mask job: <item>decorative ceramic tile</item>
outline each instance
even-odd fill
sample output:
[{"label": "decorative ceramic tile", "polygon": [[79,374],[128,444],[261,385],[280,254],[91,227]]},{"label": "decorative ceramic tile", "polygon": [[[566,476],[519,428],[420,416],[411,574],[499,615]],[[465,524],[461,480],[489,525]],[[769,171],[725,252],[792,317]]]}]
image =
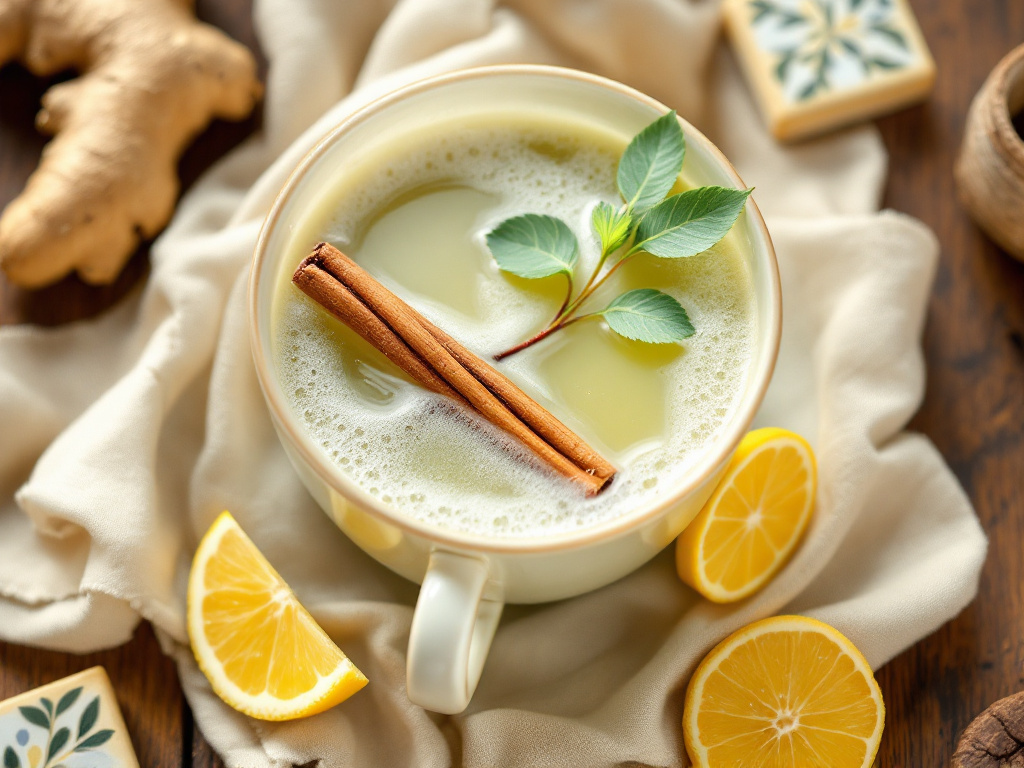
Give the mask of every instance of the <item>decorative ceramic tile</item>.
[{"label": "decorative ceramic tile", "polygon": [[0,747],[3,768],[138,768],[138,764],[109,680],[103,667],[96,667],[0,702]]},{"label": "decorative ceramic tile", "polygon": [[725,0],[724,11],[727,30],[747,78],[775,137],[786,140],[802,138],[903,107],[926,97],[934,83],[935,65],[906,0]]}]

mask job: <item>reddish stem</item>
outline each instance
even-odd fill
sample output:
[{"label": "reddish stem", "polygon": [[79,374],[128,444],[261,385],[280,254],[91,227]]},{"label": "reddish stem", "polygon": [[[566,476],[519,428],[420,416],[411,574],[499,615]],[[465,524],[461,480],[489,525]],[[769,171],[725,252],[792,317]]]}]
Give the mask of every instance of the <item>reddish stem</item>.
[{"label": "reddish stem", "polygon": [[509,349],[495,355],[494,358],[497,362],[529,347],[545,338],[549,335],[574,323],[584,319],[596,316],[595,314],[587,314],[573,317],[558,323],[557,325],[546,328],[531,338]]},{"label": "reddish stem", "polygon": [[507,357],[525,349],[542,340],[552,333],[577,321],[594,315],[573,315],[587,299],[597,291],[611,275],[629,259],[635,253],[631,251],[607,270],[603,276],[595,282],[595,278],[604,262],[604,256],[577,298],[569,303],[568,299],[571,294],[571,281],[570,285],[570,293],[558,314],[549,326],[525,341],[494,356],[495,361],[500,361]]},{"label": "reddish stem", "polygon": [[573,291],[573,279],[571,274],[567,274],[568,283],[567,292],[562,304],[555,316],[548,325],[548,329],[556,325],[562,317],[570,303]]},{"label": "reddish stem", "polygon": [[565,323],[559,323],[559,324],[547,327],[529,339],[513,347],[494,355],[495,361],[500,361],[507,357],[525,349],[540,341],[561,328],[564,327]]}]

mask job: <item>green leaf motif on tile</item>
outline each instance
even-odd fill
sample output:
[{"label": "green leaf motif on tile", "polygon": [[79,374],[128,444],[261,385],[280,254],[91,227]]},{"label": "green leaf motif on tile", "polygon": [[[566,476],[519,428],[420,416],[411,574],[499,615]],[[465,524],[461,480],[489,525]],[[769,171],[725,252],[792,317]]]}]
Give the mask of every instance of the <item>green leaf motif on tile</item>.
[{"label": "green leaf motif on tile", "polygon": [[850,54],[859,58],[862,58],[862,54],[860,48],[853,42],[845,38],[841,37],[837,40]]},{"label": "green leaf motif on tile", "polygon": [[41,704],[46,711],[48,715],[52,718],[53,714],[53,703],[49,698],[43,697],[41,700]]},{"label": "green leaf motif on tile", "polygon": [[873,31],[883,35],[899,47],[905,50],[909,50],[908,44],[904,35],[896,29],[883,25],[876,25],[872,27]]},{"label": "green leaf motif on tile", "polygon": [[70,732],[68,728],[62,727],[54,734],[47,751],[47,755],[46,762],[49,763],[60,751],[67,743],[70,737]]},{"label": "green leaf motif on tile", "polygon": [[571,229],[563,222],[555,217],[530,213],[507,219],[487,234],[486,241],[500,269],[525,278],[542,278],[562,273],[571,275],[578,257],[578,243]]},{"label": "green leaf motif on tile", "polygon": [[630,141],[619,163],[617,171],[617,185],[628,211],[643,211],[663,199],[674,185],[681,170],[685,154],[685,141],[675,111],[670,111],[646,127]]},{"label": "green leaf motif on tile", "polygon": [[75,703],[82,692],[83,688],[79,686],[65,693],[60,699],[57,705],[56,714],[58,716],[69,709]]},{"label": "green leaf motif on tile", "polygon": [[98,695],[84,710],[80,718],[78,730],[77,739],[81,739],[85,735],[92,729],[98,719],[100,704],[100,698]]},{"label": "green leaf motif on tile", "polygon": [[752,0],[748,6],[755,11],[751,21],[755,24],[766,19],[777,18],[779,25],[783,28],[797,24],[810,22],[807,18],[798,11],[780,7],[772,0]]},{"label": "green leaf motif on tile", "polygon": [[618,334],[630,339],[651,343],[669,343],[681,341],[693,335],[695,331],[684,308],[672,297],[660,291],[650,288],[633,290],[619,296],[601,313],[611,328]]},{"label": "green leaf motif on tile", "polygon": [[797,98],[798,101],[804,101],[810,98],[814,94],[818,86],[818,81],[811,81],[798,93]]},{"label": "green leaf motif on tile", "polygon": [[796,14],[780,14],[781,18],[780,27],[785,28],[799,24],[805,23],[808,21],[803,17]]},{"label": "green leaf motif on tile", "polygon": [[796,57],[797,51],[795,48],[784,52],[775,69],[776,78],[781,81],[785,80],[788,70]]},{"label": "green leaf motif on tile", "polygon": [[832,59],[828,47],[822,49],[819,62],[817,76],[817,81],[822,90],[827,89],[828,85],[828,69]]},{"label": "green leaf motif on tile", "polygon": [[4,752],[3,764],[5,768],[20,768],[21,765],[20,760],[16,752],[9,745]]},{"label": "green leaf motif on tile", "polygon": [[847,0],[817,0],[794,4],[786,3],[781,0],[751,0],[748,4],[753,13],[751,24],[757,30],[758,44],[773,59],[772,72],[788,101],[803,102],[835,89],[848,89],[855,86],[857,82],[908,66],[913,59],[912,42],[900,27],[901,19],[892,3],[887,0]]},{"label": "green leaf motif on tile", "polygon": [[75,752],[81,752],[96,748],[106,743],[114,734],[113,729],[102,729],[83,741],[75,747]]},{"label": "green leaf motif on tile", "polygon": [[40,708],[32,706],[20,706],[19,710],[23,717],[30,723],[42,728],[50,729],[50,720],[46,713]]},{"label": "green leaf motif on tile", "polygon": [[825,2],[819,4],[824,16],[827,26],[833,27],[835,19],[834,6],[835,4],[829,0],[825,0]]},{"label": "green leaf motif on tile", "polygon": [[749,5],[755,12],[752,20],[755,24],[765,16],[772,12],[772,7],[764,0],[752,0]]},{"label": "green leaf motif on tile", "polygon": [[661,258],[677,258],[694,256],[709,249],[726,235],[741,212],[751,191],[708,185],[672,196],[650,210],[640,222],[632,251],[646,251]]},{"label": "green leaf motif on tile", "polygon": [[873,67],[885,70],[892,70],[900,68],[902,66],[900,63],[891,61],[876,57],[869,60],[869,64]]},{"label": "green leaf motif on tile", "polygon": [[[761,16],[773,17],[780,23],[799,21],[811,22],[812,18],[808,14],[808,3],[803,4],[799,3],[795,4],[784,0],[749,0],[748,6],[756,11]],[[826,12],[819,3],[816,10],[823,16]],[[810,14],[814,15],[813,6]],[[827,3],[834,0],[826,0]]]}]

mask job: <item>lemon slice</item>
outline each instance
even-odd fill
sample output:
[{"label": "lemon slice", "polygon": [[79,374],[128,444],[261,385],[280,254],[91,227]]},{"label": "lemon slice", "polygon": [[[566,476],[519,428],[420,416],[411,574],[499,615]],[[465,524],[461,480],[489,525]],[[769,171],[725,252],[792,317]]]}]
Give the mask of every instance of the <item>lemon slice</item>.
[{"label": "lemon slice", "polygon": [[716,489],[700,512],[677,539],[676,564],[680,578],[710,600],[722,603],[739,600],[760,589],[786,562],[796,548],[811,516],[816,490],[816,463],[811,448],[800,435],[778,428],[765,428],[750,432],[744,437]]},{"label": "lemon slice", "polygon": [[695,768],[738,768],[743,765],[764,768],[869,768],[875,758],[884,725],[884,703],[868,662],[845,636],[822,622],[800,616],[780,616],[756,622],[731,635],[708,654],[691,678],[685,700],[683,722],[685,747]]},{"label": "lemon slice", "polygon": [[253,717],[266,720],[288,720],[321,712],[343,701],[369,682],[320,627],[228,512],[221,514],[202,539],[193,560],[188,587],[188,631],[196,660],[217,694],[233,708]]}]

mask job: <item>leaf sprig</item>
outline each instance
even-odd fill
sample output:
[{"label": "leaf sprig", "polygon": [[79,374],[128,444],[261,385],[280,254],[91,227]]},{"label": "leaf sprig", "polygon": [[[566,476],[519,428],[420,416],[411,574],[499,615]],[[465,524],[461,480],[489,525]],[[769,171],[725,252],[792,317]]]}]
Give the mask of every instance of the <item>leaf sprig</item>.
[{"label": "leaf sprig", "polygon": [[618,269],[641,252],[662,258],[687,258],[704,252],[721,240],[733,226],[752,190],[706,186],[667,196],[678,178],[685,156],[685,140],[674,110],[645,127],[628,145],[618,165],[616,181],[623,204],[617,208],[604,200],[596,203],[590,221],[602,247],[597,265],[575,296],[574,281],[580,246],[568,224],[553,216],[530,213],[506,219],[487,234],[486,241],[500,269],[524,278],[540,278],[563,274],[568,278],[565,298],[552,321],[533,337],[494,356],[499,360],[521,351],[568,325],[589,318],[603,317],[611,329],[624,337],[650,343],[672,343],[684,340],[696,332],[685,309],[670,295],[650,288],[631,290],[617,297],[601,310],[581,313],[585,303]]},{"label": "leaf sprig", "polygon": [[[36,706],[21,706],[18,711],[31,724],[47,731],[47,741],[45,749],[45,760],[39,768],[59,768],[72,754],[91,751],[103,745],[113,737],[115,732],[111,729],[101,729],[89,735],[99,717],[101,699],[98,695],[85,707],[80,715],[76,739],[71,743],[71,729],[65,725],[54,732],[58,719],[76,703],[83,691],[83,687],[79,686],[65,693],[54,708],[53,702],[45,697],[40,700],[41,708]],[[12,747],[8,746],[3,753],[3,768],[22,768],[21,759]],[[19,734],[19,744],[23,746],[29,740],[26,732],[24,741]],[[31,765],[37,765],[32,760],[29,752]]]}]

